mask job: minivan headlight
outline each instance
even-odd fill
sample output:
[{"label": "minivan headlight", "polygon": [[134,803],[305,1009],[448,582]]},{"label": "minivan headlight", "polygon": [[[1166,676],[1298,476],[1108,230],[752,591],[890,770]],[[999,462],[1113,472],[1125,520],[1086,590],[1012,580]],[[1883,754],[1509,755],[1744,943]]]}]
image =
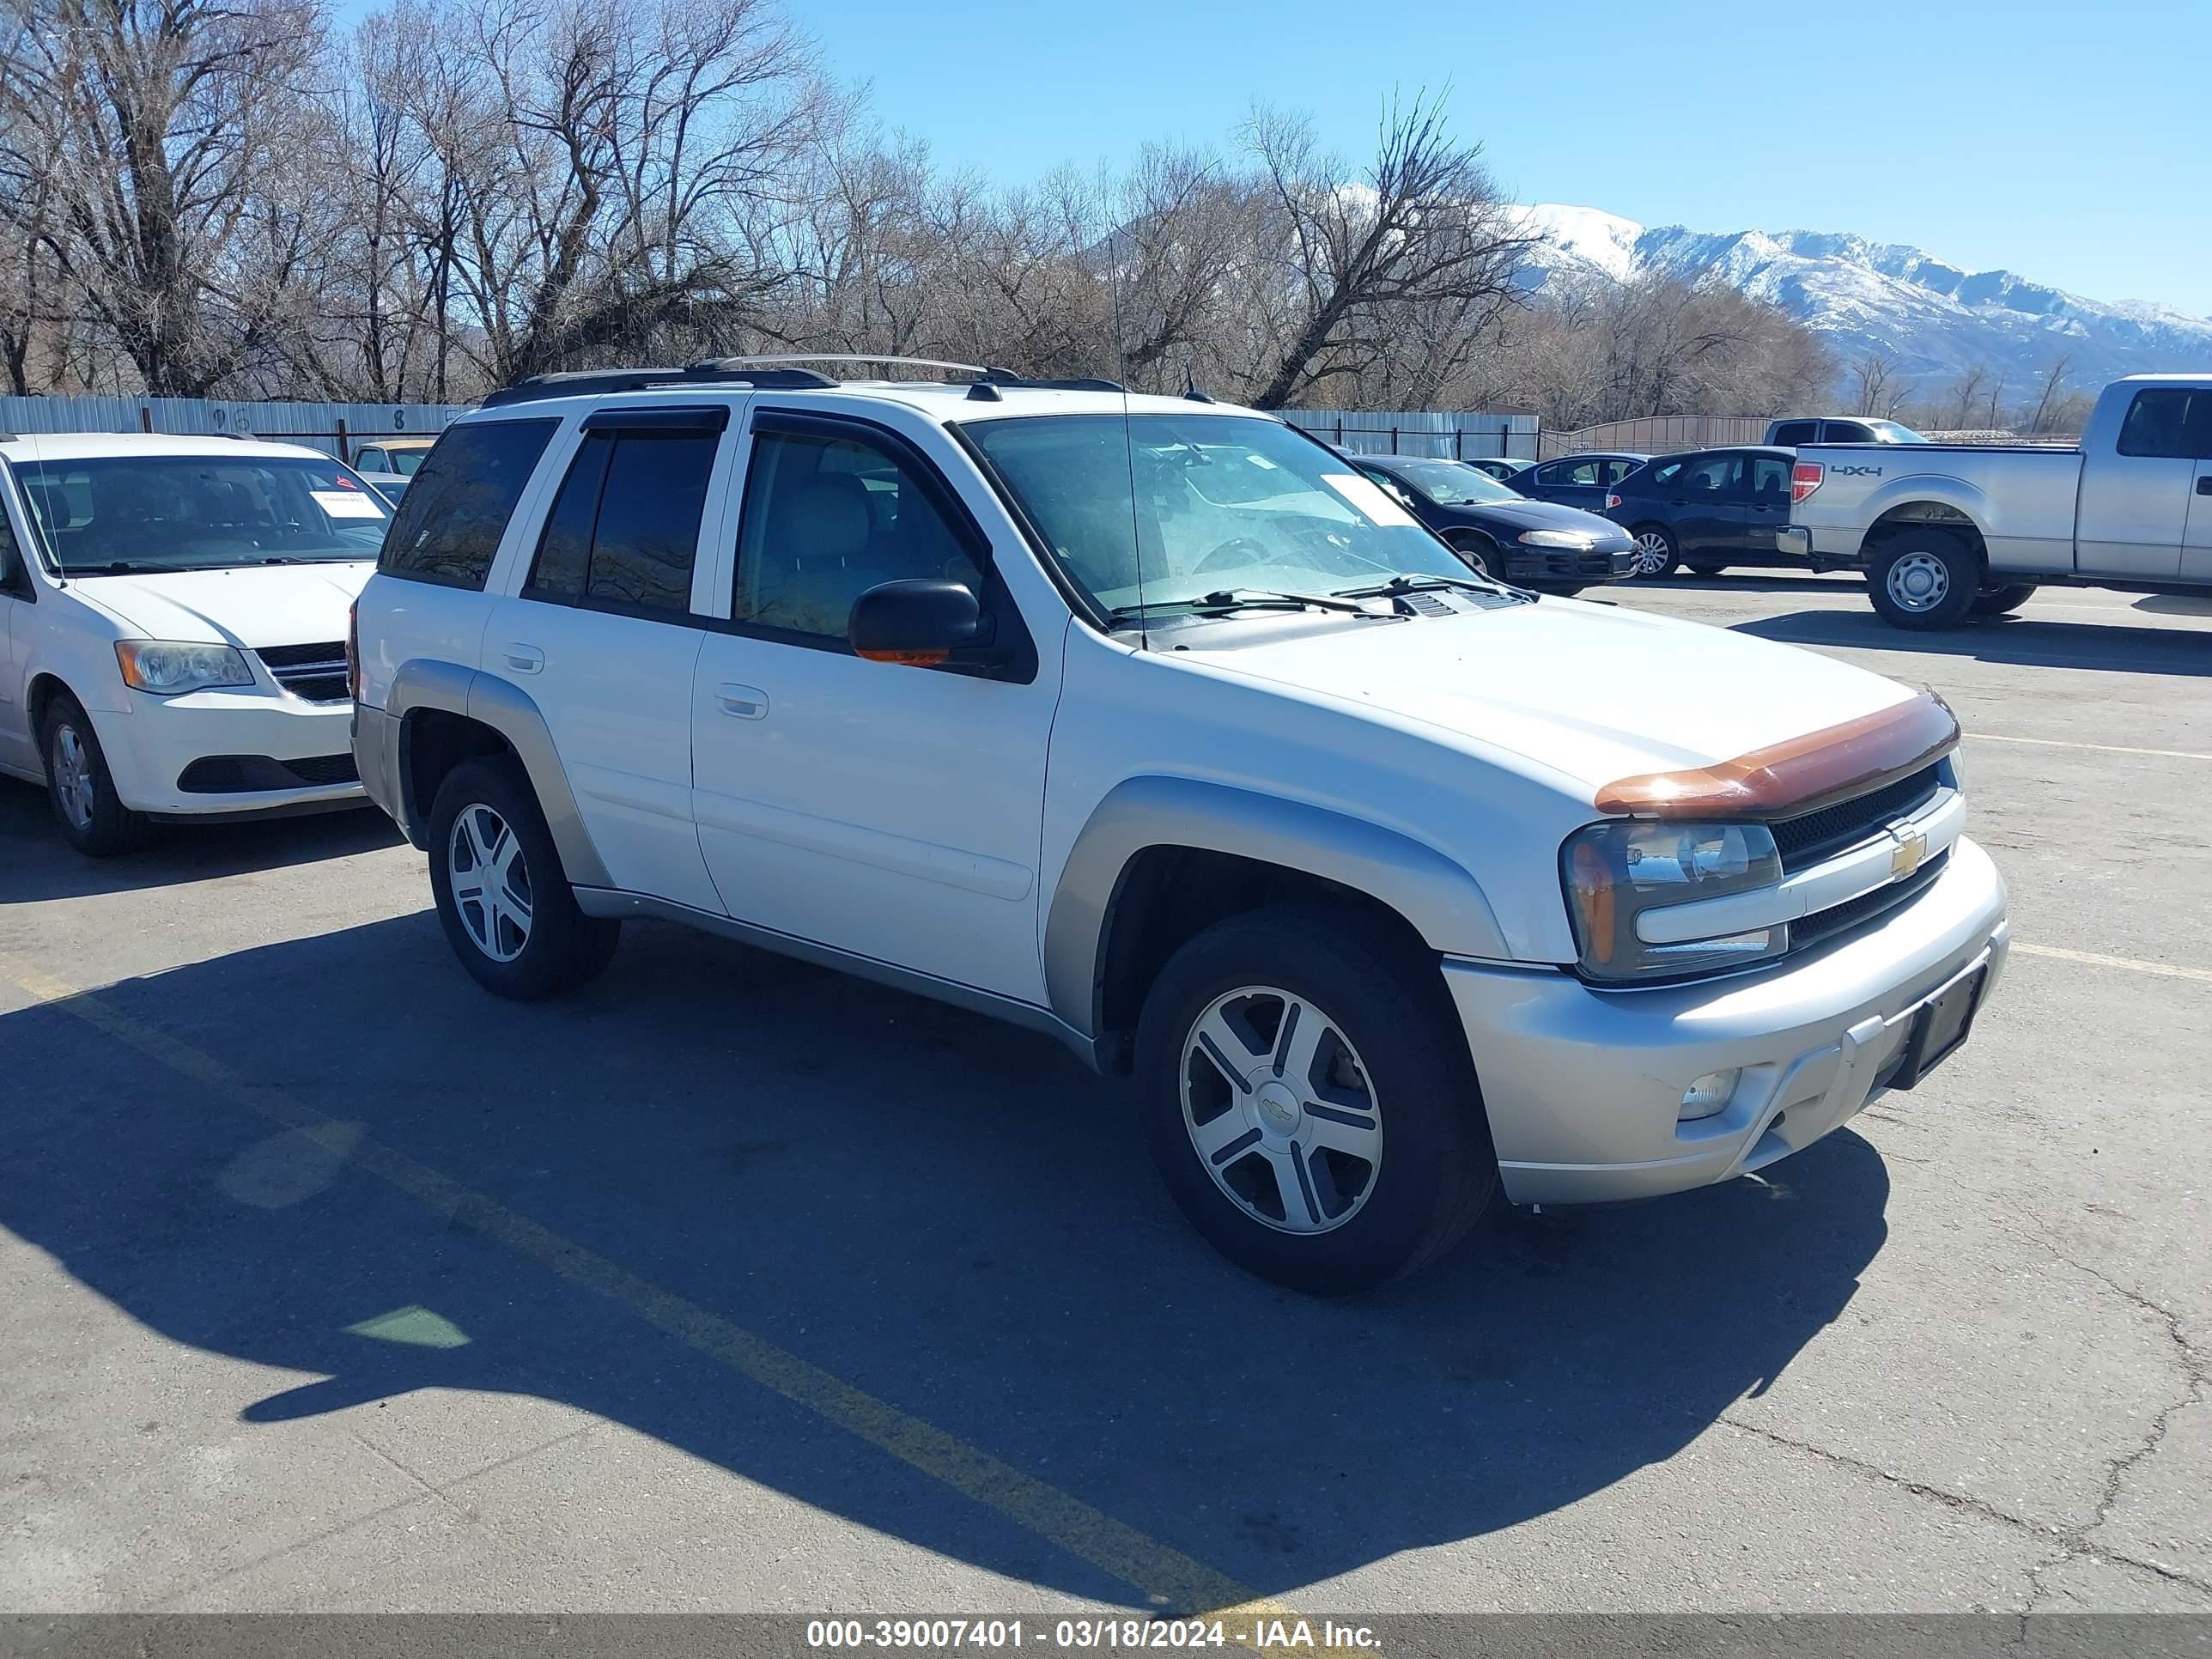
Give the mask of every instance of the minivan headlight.
[{"label": "minivan headlight", "polygon": [[253,685],[254,678],[241,653],[233,647],[199,643],[149,641],[119,641],[114,647],[123,679],[131,688],[158,695],[172,696],[212,687]]},{"label": "minivan headlight", "polygon": [[1632,981],[1687,975],[1747,964],[1788,951],[1787,923],[1677,943],[1650,944],[1639,937],[1638,920],[1650,910],[1778,886],[1783,876],[1772,833],[1764,824],[1613,820],[1588,826],[1566,840],[1561,853],[1562,878],[1584,975],[1595,980]]}]

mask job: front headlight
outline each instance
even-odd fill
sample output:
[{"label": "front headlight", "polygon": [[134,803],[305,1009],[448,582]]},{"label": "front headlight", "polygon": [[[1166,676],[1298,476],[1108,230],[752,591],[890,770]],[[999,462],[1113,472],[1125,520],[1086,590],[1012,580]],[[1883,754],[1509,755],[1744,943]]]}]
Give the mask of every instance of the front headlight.
[{"label": "front headlight", "polygon": [[1516,538],[1521,544],[1534,547],[1587,550],[1595,544],[1595,538],[1584,533],[1569,531],[1537,529],[1522,532]]},{"label": "front headlight", "polygon": [[1614,820],[1590,825],[1569,838],[1561,850],[1562,878],[1584,975],[1594,979],[1629,981],[1687,975],[1747,964],[1787,951],[1789,940],[1786,923],[1677,942],[1648,943],[1638,928],[1638,918],[1668,907],[1759,890],[1781,883],[1781,864],[1771,830],[1759,823],[1694,823]]},{"label": "front headlight", "polygon": [[157,695],[172,696],[213,687],[253,685],[254,677],[242,653],[233,647],[198,643],[147,641],[118,641],[114,647],[124,681],[131,688]]}]

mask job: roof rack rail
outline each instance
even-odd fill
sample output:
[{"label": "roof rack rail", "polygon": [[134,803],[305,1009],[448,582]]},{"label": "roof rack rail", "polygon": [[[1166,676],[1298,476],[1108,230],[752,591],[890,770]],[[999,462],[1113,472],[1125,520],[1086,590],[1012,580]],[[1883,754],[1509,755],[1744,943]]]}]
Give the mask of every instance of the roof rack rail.
[{"label": "roof rack rail", "polygon": [[819,374],[799,369],[748,370],[730,367],[738,360],[725,360],[678,368],[656,368],[552,373],[528,377],[485,396],[480,406],[489,408],[556,398],[601,395],[629,391],[720,384],[789,389],[833,387],[838,383]]},{"label": "roof rack rail", "polygon": [[[996,372],[980,365],[894,355],[833,353],[798,353],[724,357],[696,367],[749,374],[757,367],[817,363],[841,363],[881,367],[892,365],[953,371],[985,379]],[[823,384],[836,384],[825,380]]]}]

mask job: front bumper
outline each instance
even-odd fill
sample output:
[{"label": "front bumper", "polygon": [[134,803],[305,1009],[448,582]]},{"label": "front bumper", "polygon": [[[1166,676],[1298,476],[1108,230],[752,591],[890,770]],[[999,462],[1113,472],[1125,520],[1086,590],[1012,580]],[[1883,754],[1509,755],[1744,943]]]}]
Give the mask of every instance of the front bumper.
[{"label": "front bumper", "polygon": [[[1959,839],[1942,875],[1919,896],[1865,932],[1771,971],[1686,986],[1599,992],[1568,973],[1445,958],[1444,975],[1471,1046],[1508,1198],[1517,1203],[1573,1203],[1638,1198],[1684,1190],[1752,1171],[1808,1145],[1858,1113],[1907,1041],[1917,1011],[1965,975],[1986,969],[1980,996],[1984,1006],[2002,973],[2008,945],[2004,886],[1988,855],[1969,838]],[[1701,1075],[1740,1067],[1743,1078],[1722,1113],[1692,1123],[1677,1121],[1683,1090]]]},{"label": "front bumper", "polygon": [[1583,585],[1627,579],[1632,568],[1635,556],[1632,544],[1625,544],[1618,548],[1582,551],[1559,549],[1533,549],[1517,546],[1505,547],[1506,580],[1516,583]]},{"label": "front bumper", "polygon": [[[126,808],[161,817],[226,817],[348,804],[362,799],[362,789],[351,767],[337,764],[349,751],[350,703],[313,703],[280,691],[258,686],[214,689],[166,698],[127,692],[121,711],[96,714],[95,726],[118,795]],[[300,782],[276,787],[249,787],[289,777],[295,762],[307,775]]]}]

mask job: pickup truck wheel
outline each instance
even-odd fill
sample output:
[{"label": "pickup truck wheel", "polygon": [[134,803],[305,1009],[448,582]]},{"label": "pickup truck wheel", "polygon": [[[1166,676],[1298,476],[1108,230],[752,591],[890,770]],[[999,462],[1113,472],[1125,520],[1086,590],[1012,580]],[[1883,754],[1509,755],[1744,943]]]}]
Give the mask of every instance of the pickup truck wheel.
[{"label": "pickup truck wheel", "polygon": [[123,805],[90,720],[72,696],[57,694],[44,714],[40,736],[50,801],[62,835],[77,852],[91,858],[111,857],[136,850],[148,841],[152,829],[149,820]]},{"label": "pickup truck wheel", "polygon": [[449,944],[465,969],[487,989],[514,1000],[535,1000],[574,988],[601,972],[611,957],[619,939],[620,921],[587,916],[579,909],[534,794],[512,761],[479,760],[457,766],[437,791],[429,828],[431,877],[436,908]]},{"label": "pickup truck wheel", "polygon": [[1194,1224],[1222,1253],[1257,1275],[1312,1295],[1343,1294],[1366,1289],[1425,1265],[1457,1240],[1483,1208],[1496,1182],[1496,1162],[1466,1046],[1434,965],[1411,961],[1351,915],[1288,905],[1233,916],[1190,940],[1163,969],[1141,1012],[1136,1062],[1146,1137],[1166,1186]]},{"label": "pickup truck wheel", "polygon": [[1953,536],[1936,532],[1907,533],[1889,543],[1875,557],[1869,574],[1870,599],[1878,614],[1892,626],[1918,631],[1954,628],[1965,620],[1980,589],[1979,560],[1967,546]]},{"label": "pickup truck wheel", "polygon": [[1662,525],[1650,523],[1636,526],[1632,532],[1636,552],[1629,574],[1632,580],[1656,580],[1671,575],[1681,566],[1679,548],[1672,532]]},{"label": "pickup truck wheel", "polygon": [[2037,591],[2038,584],[2016,582],[1978,594],[1970,608],[1970,613],[1976,617],[1996,617],[2016,611]]}]

